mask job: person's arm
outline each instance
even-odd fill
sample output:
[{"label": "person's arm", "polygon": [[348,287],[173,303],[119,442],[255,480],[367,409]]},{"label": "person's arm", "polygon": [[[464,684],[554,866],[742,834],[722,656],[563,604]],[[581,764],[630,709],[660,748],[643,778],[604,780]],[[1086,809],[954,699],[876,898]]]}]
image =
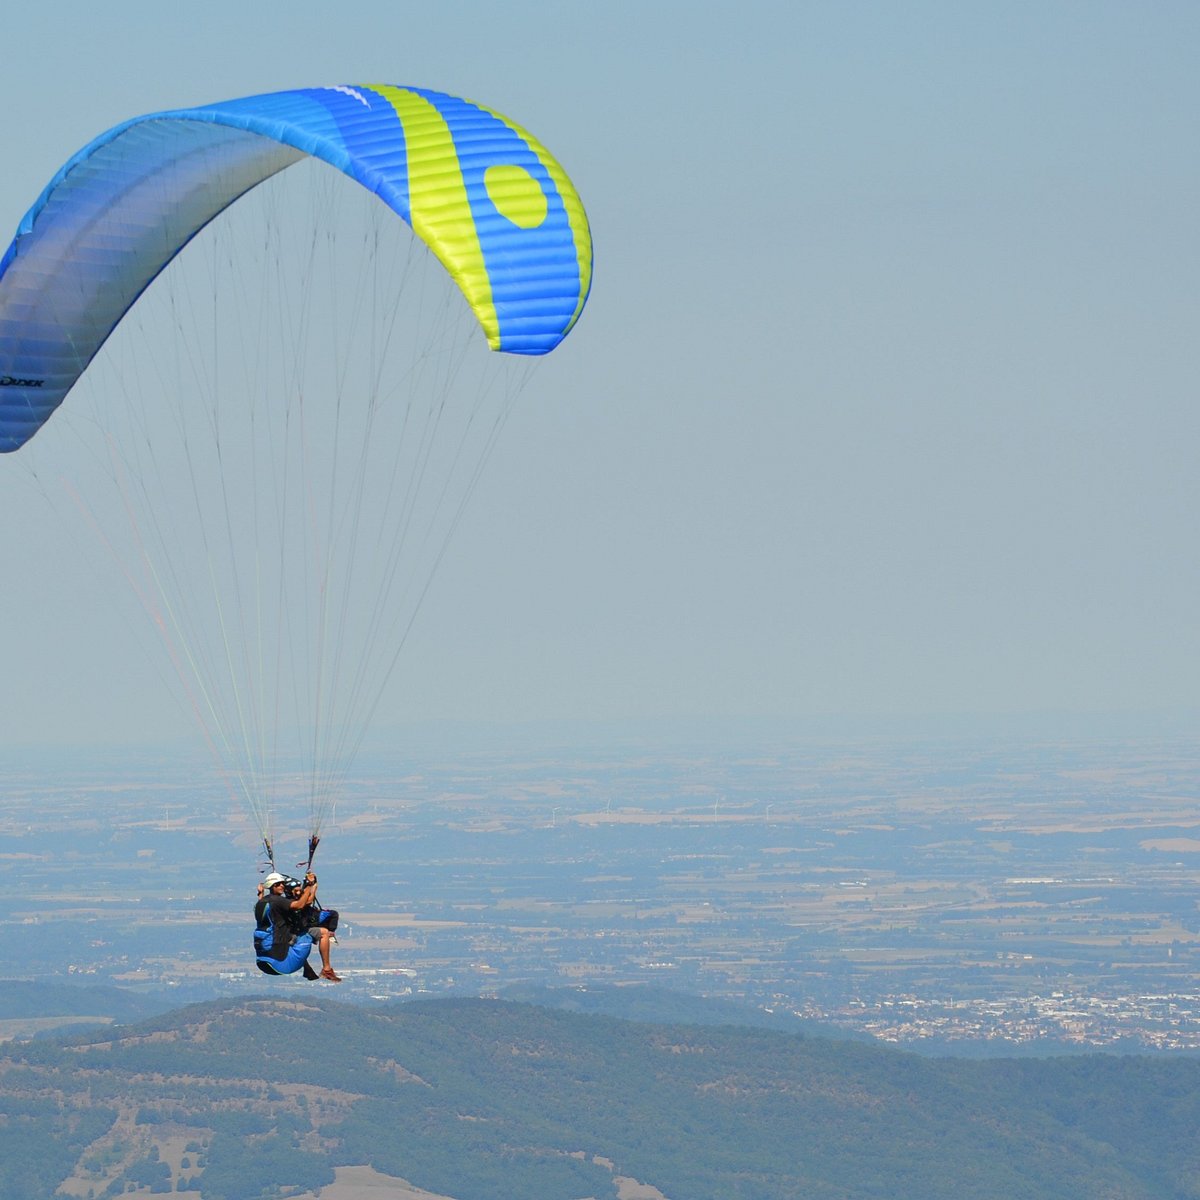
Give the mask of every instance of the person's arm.
[{"label": "person's arm", "polygon": [[317,890],[317,881],[315,875],[310,874],[306,877],[304,887],[299,896],[290,902],[291,909],[298,910],[309,907],[315,901]]}]

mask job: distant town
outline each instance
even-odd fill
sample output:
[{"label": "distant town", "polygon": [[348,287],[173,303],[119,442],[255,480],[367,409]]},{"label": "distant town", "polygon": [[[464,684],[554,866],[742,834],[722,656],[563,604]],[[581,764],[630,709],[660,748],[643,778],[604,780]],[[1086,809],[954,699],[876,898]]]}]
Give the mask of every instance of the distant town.
[{"label": "distant town", "polygon": [[[744,737],[694,746],[682,739],[529,749],[374,750],[346,785],[315,862],[324,903],[340,910],[337,998],[370,1001],[422,994],[498,994],[518,984],[579,988],[646,983],[820,1021],[909,1047],[1200,1049],[1200,741],[990,741],[984,738],[753,741]],[[69,979],[175,993],[183,1000],[319,985],[262,977],[250,957],[250,910],[261,865],[256,831],[202,761],[146,754],[108,758],[81,752],[68,762],[26,758],[0,782],[0,889],[6,914],[5,969],[10,978]],[[275,838],[289,859],[301,858],[306,834],[284,799]]]}]

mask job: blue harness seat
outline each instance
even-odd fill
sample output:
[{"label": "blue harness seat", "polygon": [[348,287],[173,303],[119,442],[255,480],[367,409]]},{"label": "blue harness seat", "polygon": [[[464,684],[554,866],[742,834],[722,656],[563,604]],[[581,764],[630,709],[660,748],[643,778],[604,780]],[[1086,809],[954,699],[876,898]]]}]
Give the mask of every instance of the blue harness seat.
[{"label": "blue harness seat", "polygon": [[269,953],[273,948],[273,938],[271,929],[264,932],[256,930],[254,936],[254,945],[257,968],[266,973],[272,975],[283,975],[290,974],[302,969],[305,965],[313,948],[312,937],[306,933],[297,935],[282,959],[275,957]]}]

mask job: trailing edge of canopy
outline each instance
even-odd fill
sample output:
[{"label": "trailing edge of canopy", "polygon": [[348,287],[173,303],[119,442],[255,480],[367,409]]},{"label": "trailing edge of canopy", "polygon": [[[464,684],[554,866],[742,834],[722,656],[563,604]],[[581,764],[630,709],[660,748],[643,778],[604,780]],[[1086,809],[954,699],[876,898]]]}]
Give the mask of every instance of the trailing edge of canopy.
[{"label": "trailing edge of canopy", "polygon": [[245,192],[306,155],[325,160],[380,197],[429,245],[459,286],[494,350],[538,356],[552,350],[577,321],[591,287],[592,249],[586,215],[576,192],[560,166],[535,139],[505,117],[471,102],[424,89],[371,85],[296,90],[147,115],[118,125],[96,139],[64,164],[26,215],[0,264],[0,452],[16,450],[48,419],[137,297],[200,229]]}]

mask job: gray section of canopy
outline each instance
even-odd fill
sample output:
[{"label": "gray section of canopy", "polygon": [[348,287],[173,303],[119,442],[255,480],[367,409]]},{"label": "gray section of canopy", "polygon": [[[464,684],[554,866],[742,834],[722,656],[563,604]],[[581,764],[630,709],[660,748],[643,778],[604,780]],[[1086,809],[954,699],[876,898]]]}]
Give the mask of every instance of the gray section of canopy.
[{"label": "gray section of canopy", "polygon": [[[18,240],[17,251],[0,280],[0,452],[15,451],[36,432],[63,399],[132,303],[190,238],[246,191],[305,156],[303,152],[261,135],[213,123],[152,118],[129,126],[77,164],[53,190],[32,229]],[[151,157],[161,165],[147,176],[144,164]]]}]

